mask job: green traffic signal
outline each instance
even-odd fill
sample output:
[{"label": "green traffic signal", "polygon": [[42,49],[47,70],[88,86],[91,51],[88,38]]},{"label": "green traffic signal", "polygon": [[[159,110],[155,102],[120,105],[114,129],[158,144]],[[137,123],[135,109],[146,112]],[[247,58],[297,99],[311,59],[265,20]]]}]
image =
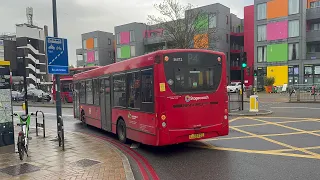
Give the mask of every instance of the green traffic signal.
[{"label": "green traffic signal", "polygon": [[247,66],[247,64],[246,63],[242,63],[242,68],[246,68]]}]

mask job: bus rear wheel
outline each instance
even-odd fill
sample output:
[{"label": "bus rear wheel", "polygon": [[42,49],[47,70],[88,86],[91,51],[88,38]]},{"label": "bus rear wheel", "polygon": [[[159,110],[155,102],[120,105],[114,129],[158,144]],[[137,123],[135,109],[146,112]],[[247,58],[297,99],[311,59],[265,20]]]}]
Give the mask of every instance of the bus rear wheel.
[{"label": "bus rear wheel", "polygon": [[86,124],[85,119],[85,115],[84,111],[81,111],[81,115],[80,119],[83,124]]},{"label": "bus rear wheel", "polygon": [[117,135],[120,142],[125,143],[127,142],[126,131],[126,125],[123,119],[120,119],[117,124]]}]

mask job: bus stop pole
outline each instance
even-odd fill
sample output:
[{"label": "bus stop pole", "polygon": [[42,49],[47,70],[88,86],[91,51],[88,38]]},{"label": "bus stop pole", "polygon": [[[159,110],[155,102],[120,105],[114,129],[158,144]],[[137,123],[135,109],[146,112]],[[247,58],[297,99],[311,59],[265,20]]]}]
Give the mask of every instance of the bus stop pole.
[{"label": "bus stop pole", "polygon": [[[60,77],[59,75],[55,75],[56,89],[56,103],[57,121],[57,132],[59,132],[59,127],[58,125],[59,121],[59,117],[62,116],[61,102],[60,89]],[[53,25],[54,37],[58,37],[57,17],[57,11],[56,4],[56,0],[52,0],[53,18]]]}]

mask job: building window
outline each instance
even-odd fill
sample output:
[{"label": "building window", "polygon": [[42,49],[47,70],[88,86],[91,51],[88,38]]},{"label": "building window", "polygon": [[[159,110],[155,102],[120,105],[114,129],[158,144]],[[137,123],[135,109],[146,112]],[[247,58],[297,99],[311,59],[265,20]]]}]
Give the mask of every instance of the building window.
[{"label": "building window", "polygon": [[[83,61],[83,55],[77,55],[77,61]],[[1,49],[0,51],[0,58],[1,56]]]},{"label": "building window", "polygon": [[87,61],[87,53],[86,51],[83,55],[83,60],[86,61]]},{"label": "building window", "polygon": [[311,65],[305,65],[304,68],[304,84],[313,84],[313,66]]},{"label": "building window", "polygon": [[118,32],[116,35],[116,44],[120,44],[120,34]]},{"label": "building window", "polygon": [[86,102],[86,91],[85,93],[86,87],[86,83],[85,82],[81,82],[80,85],[79,94],[80,98],[80,102],[81,104],[85,104]]},{"label": "building window", "polygon": [[[320,24],[318,23],[314,23],[310,25],[310,30],[315,31],[320,30]],[[319,2],[320,2],[320,1],[319,0]]]},{"label": "building window", "polygon": [[111,45],[111,39],[108,38],[108,45]]},{"label": "building window", "polygon": [[229,43],[229,36],[230,35],[226,34],[226,42]]},{"label": "building window", "polygon": [[129,108],[140,109],[141,103],[140,88],[141,90],[140,72],[134,72],[132,73],[128,73],[127,75],[128,83],[127,81],[128,89],[128,106]]},{"label": "building window", "polygon": [[98,79],[94,79],[93,81],[93,85],[94,99],[94,105],[100,105],[100,92],[99,85],[99,81]]},{"label": "building window", "polygon": [[131,57],[135,57],[136,55],[136,54],[135,51],[136,53],[135,46],[130,46],[130,55]]},{"label": "building window", "polygon": [[291,43],[293,44],[289,44],[288,47],[289,53],[288,51],[289,55],[289,60],[298,60],[299,58],[299,43]]},{"label": "building window", "polygon": [[216,14],[209,14],[208,19],[209,17],[208,24],[209,28],[216,28]]},{"label": "building window", "polygon": [[89,104],[93,104],[93,96],[92,87],[93,89],[92,84],[92,80],[88,80],[87,82],[86,80],[86,103]]},{"label": "building window", "polygon": [[299,1],[301,0],[289,0],[289,6],[288,4],[289,8],[289,15],[298,14],[299,12],[300,3]]},{"label": "building window", "polygon": [[227,16],[226,16],[226,23],[227,25],[229,21],[229,17]]},{"label": "building window", "polygon": [[86,44],[86,40],[83,40],[83,49],[87,49]]},{"label": "building window", "polygon": [[121,48],[119,47],[117,47],[117,53],[116,51],[117,57],[117,58],[121,58]]},{"label": "building window", "polygon": [[320,44],[318,43],[315,43],[311,44],[307,44],[307,52],[313,53],[316,52],[320,52]]},{"label": "building window", "polygon": [[258,47],[257,52],[257,57],[258,55],[257,59],[258,57],[258,62],[266,62],[266,58],[267,48],[266,46],[260,46],[262,47]]},{"label": "building window", "polygon": [[153,76],[153,69],[150,69],[146,70],[142,70],[141,73],[141,100],[142,102],[141,106],[141,110],[145,112],[154,112],[154,96],[153,91],[154,93]]},{"label": "building window", "polygon": [[97,48],[98,46],[98,39],[96,38],[94,38],[94,48]]},{"label": "building window", "polygon": [[99,59],[99,51],[95,51],[95,61],[98,61]]},{"label": "building window", "polygon": [[109,50],[108,55],[110,58],[111,56],[111,52]]},{"label": "building window", "polygon": [[130,42],[134,42],[135,40],[134,31],[131,30],[130,33]]},{"label": "building window", "polygon": [[289,79],[288,83],[289,85],[298,84],[299,82],[299,66],[297,65],[293,65],[295,66],[289,66],[288,69],[288,81]]},{"label": "building window", "polygon": [[316,1],[318,2],[311,2],[310,4],[310,8],[315,8],[320,7],[320,1]]},{"label": "building window", "polygon": [[292,37],[298,37],[300,33],[299,30],[300,29],[299,26],[299,20],[291,20],[293,21],[289,21],[288,28],[289,32],[288,33],[289,35],[287,36]]},{"label": "building window", "polygon": [[113,98],[114,102],[114,106],[126,107],[126,75],[124,74],[122,75],[115,75],[113,79],[113,84],[114,96]]},{"label": "building window", "polygon": [[266,19],[266,7],[267,9],[266,3],[261,4],[257,5],[257,20],[261,20]]},{"label": "building window", "polygon": [[266,39],[266,25],[262,25],[258,26],[258,35],[257,33],[258,38],[257,36],[258,41],[265,41]]}]

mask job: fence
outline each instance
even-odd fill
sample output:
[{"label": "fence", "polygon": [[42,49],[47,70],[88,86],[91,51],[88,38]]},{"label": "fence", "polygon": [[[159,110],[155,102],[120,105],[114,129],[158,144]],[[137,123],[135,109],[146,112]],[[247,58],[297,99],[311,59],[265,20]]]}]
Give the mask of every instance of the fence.
[{"label": "fence", "polygon": [[320,84],[316,84],[312,85],[308,84],[298,84],[290,86],[289,85],[289,90],[288,88],[289,94],[289,101],[292,102],[320,102]]},{"label": "fence", "polygon": [[240,93],[228,93],[228,100],[229,104],[228,106],[229,112],[232,111],[238,111],[242,109],[241,107],[242,105],[241,101],[241,97]]}]

